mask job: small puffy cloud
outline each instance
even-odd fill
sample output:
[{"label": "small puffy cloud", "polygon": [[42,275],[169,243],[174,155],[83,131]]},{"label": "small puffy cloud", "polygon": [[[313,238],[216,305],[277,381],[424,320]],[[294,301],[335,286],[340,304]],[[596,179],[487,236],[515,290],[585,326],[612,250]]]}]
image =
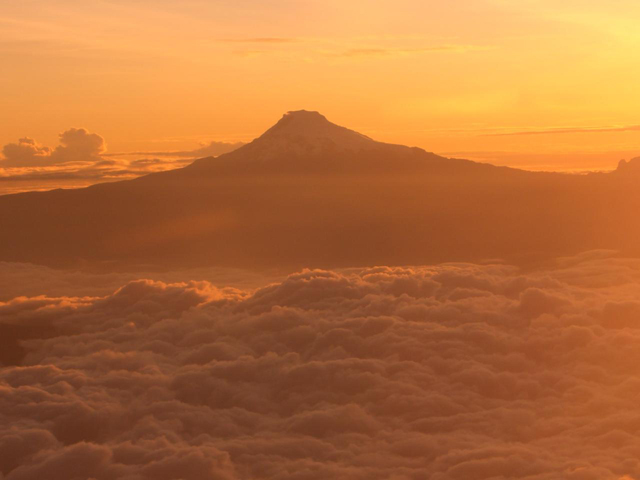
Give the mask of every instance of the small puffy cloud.
[{"label": "small puffy cloud", "polygon": [[0,165],[13,166],[26,166],[45,165],[51,163],[51,149],[40,145],[33,139],[26,137],[18,140],[18,143],[11,143],[4,146],[2,152],[4,159],[0,161]]},{"label": "small puffy cloud", "polygon": [[78,161],[87,162],[94,162],[100,160],[100,155],[105,151],[106,147],[103,137],[97,134],[88,132],[85,128],[72,128],[59,134],[60,145],[53,149],[41,146],[34,140],[30,138],[22,138],[16,143],[8,144],[3,147],[2,152],[5,160],[0,160],[0,166],[13,167],[46,166]]},{"label": "small puffy cloud", "polygon": [[[640,360],[640,260],[616,258],[600,253],[560,260],[554,268],[524,272],[506,265],[453,264],[409,267],[381,267],[335,271],[305,270],[251,292],[200,281],[132,280],[106,294],[88,296],[81,275],[60,277],[58,289],[77,289],[76,295],[55,295],[42,289],[39,295],[17,296],[0,303],[0,331],[1,353],[14,349],[0,372],[0,431],[0,478],[7,480],[40,478],[153,479],[305,479],[404,480],[435,479],[628,480],[640,478],[639,430]],[[57,284],[47,269],[45,282],[25,266],[22,283]]]},{"label": "small puffy cloud", "polygon": [[51,154],[53,160],[60,163],[71,161],[76,161],[99,160],[101,155],[106,149],[106,145],[104,139],[99,135],[94,133],[90,133],[84,128],[72,128],[59,135],[60,145]]}]

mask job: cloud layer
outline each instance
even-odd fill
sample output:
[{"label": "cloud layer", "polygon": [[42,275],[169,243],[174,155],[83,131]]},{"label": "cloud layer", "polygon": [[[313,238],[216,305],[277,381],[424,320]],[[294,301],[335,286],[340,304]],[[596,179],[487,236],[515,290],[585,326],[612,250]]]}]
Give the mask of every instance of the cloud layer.
[{"label": "cloud layer", "polygon": [[0,469],[4,480],[41,478],[152,479],[517,479],[627,480],[640,477],[639,409],[640,261],[617,259],[598,252],[561,261],[552,269],[524,274],[512,266],[459,264],[405,268],[380,267],[343,271],[305,271],[253,292],[215,287],[206,282],[165,283],[151,280],[133,280],[112,294],[99,297],[18,297],[0,304],[3,329],[11,330],[24,350],[0,371],[0,443]]}]

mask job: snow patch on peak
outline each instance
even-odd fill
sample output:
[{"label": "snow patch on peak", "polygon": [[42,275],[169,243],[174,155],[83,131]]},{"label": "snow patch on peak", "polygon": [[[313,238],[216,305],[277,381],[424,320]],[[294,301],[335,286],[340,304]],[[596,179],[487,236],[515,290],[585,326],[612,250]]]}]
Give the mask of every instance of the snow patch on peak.
[{"label": "snow patch on peak", "polygon": [[364,135],[332,123],[323,115],[315,111],[300,110],[285,113],[281,120],[263,134],[257,141],[261,143],[271,143],[282,144],[282,146],[303,145],[307,147],[330,147],[345,150],[359,150],[375,144],[375,141]]}]

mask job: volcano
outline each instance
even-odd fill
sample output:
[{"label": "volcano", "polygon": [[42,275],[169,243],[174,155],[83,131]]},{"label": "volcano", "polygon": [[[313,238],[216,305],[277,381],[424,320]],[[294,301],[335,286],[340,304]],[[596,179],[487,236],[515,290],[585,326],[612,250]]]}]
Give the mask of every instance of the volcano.
[{"label": "volcano", "polygon": [[256,140],[228,154],[200,159],[186,167],[120,182],[101,184],[82,189],[24,193],[0,197],[0,261],[30,262],[58,267],[131,268],[142,264],[160,267],[213,266],[256,268],[340,267],[382,264],[390,265],[495,259],[524,263],[595,249],[614,249],[630,255],[640,254],[640,223],[637,218],[640,204],[637,169],[622,163],[617,172],[585,175],[531,172],[439,156],[418,148],[382,143],[333,123],[317,112],[290,112]]}]

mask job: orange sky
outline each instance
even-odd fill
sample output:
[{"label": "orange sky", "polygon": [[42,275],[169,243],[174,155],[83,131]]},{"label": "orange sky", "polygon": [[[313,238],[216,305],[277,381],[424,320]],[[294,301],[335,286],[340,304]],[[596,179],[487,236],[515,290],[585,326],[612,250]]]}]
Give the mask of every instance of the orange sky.
[{"label": "orange sky", "polygon": [[[582,169],[587,168],[613,168],[619,159],[640,154],[640,97],[637,93],[640,5],[637,1],[552,0],[459,0],[450,2],[423,0],[218,0],[99,0],[84,2],[76,0],[1,2],[0,7],[0,111],[0,146],[28,136],[44,145],[57,146],[57,135],[71,127],[84,127],[105,137],[110,151],[188,149],[212,140],[232,141],[252,139],[278,120],[285,111],[304,108],[321,111],[331,120],[381,140],[419,146],[431,151],[532,168]],[[533,135],[502,135],[502,133],[543,132]]]}]

